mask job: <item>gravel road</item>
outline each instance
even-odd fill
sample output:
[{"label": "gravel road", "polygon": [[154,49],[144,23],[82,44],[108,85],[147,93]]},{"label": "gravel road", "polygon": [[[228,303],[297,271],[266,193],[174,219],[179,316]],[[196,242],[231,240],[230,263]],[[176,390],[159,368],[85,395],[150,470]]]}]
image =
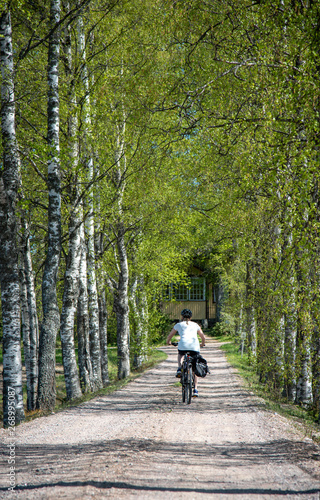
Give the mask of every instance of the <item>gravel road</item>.
[{"label": "gravel road", "polygon": [[320,449],[288,420],[276,414],[263,410],[258,401],[242,388],[239,377],[228,364],[216,341],[210,340],[202,351],[210,366],[211,374],[199,382],[200,398],[192,400],[191,405],[182,404],[180,387],[175,378],[176,364],[176,348],[164,347],[169,358],[122,389],[110,395],[97,398],[79,406],[20,425],[15,432],[16,474],[17,488],[12,492],[7,491],[9,484],[8,445],[11,441],[7,430],[0,429],[1,454],[0,485],[0,498],[39,499],[89,499],[93,498],[132,499],[197,499],[203,498],[226,499],[320,499]]}]

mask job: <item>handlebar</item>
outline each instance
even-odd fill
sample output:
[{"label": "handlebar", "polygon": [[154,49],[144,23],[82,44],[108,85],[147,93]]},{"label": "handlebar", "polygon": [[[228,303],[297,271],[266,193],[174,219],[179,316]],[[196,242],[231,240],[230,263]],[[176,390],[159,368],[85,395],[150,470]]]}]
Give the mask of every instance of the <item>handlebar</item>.
[{"label": "handlebar", "polygon": [[[174,346],[178,346],[178,342],[171,342],[171,345]],[[205,343],[204,345],[200,345],[200,347],[205,347]]]}]

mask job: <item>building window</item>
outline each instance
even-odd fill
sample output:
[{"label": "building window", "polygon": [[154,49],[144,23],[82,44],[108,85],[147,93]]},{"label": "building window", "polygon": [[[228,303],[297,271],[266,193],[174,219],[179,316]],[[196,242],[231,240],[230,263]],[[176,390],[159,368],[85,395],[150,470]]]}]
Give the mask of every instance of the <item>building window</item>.
[{"label": "building window", "polygon": [[173,295],[175,299],[176,300],[183,301],[188,300],[188,297],[189,291],[187,286],[183,284],[176,284],[178,285],[173,285]]},{"label": "building window", "polygon": [[200,278],[189,278],[189,285],[181,284],[171,284],[166,286],[163,292],[163,300],[170,301],[170,300],[183,301],[204,301],[206,298],[206,291],[205,278]]},{"label": "building window", "polygon": [[204,278],[192,278],[191,285],[191,287],[189,291],[189,300],[205,300],[205,282]]}]

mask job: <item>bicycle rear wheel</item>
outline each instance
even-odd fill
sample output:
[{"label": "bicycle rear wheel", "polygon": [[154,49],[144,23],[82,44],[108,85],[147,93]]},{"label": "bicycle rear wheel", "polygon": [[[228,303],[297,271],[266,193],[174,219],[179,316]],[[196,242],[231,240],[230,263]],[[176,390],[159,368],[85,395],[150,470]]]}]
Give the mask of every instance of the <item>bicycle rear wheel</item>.
[{"label": "bicycle rear wheel", "polygon": [[182,402],[184,403],[186,399],[186,374],[184,370],[182,369],[181,377],[180,382],[181,380],[182,390]]},{"label": "bicycle rear wheel", "polygon": [[192,367],[190,364],[187,376],[187,404],[191,404],[192,394],[193,376]]}]

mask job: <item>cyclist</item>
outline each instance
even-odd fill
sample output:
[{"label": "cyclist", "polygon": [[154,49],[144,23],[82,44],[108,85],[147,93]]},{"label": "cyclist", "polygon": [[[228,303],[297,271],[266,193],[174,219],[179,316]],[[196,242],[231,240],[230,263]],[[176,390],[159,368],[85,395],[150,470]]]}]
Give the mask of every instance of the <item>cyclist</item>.
[{"label": "cyclist", "polygon": [[[191,310],[187,309],[183,309],[181,312],[181,322],[175,324],[168,336],[166,342],[168,346],[173,336],[177,334],[180,336],[180,340],[178,344],[178,369],[176,375],[179,379],[181,376],[181,360],[185,353],[188,352],[192,355],[195,355],[200,352],[200,347],[205,347],[205,337],[199,325],[191,320],[192,314]],[[194,397],[198,397],[199,393],[197,388],[198,384],[198,378],[195,374],[195,380]],[[199,345],[198,334],[202,341]]]}]

